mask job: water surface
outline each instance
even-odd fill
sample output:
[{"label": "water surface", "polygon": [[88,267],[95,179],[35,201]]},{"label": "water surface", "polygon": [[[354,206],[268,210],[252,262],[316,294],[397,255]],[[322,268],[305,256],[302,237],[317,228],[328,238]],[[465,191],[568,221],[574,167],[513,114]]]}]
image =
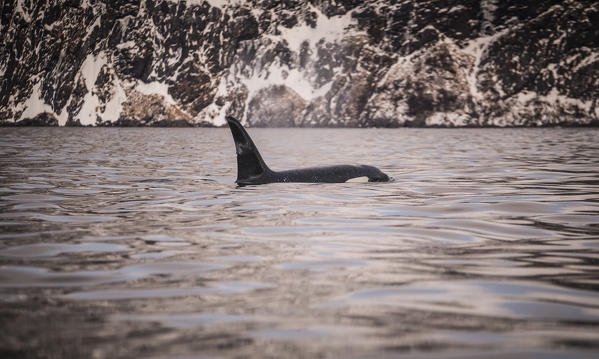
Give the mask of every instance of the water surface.
[{"label": "water surface", "polygon": [[599,355],[599,131],[595,129],[376,129],[249,129],[269,166],[277,170],[332,164],[373,164],[397,179],[392,183],[277,184],[235,187],[236,166],[233,142],[227,129],[172,129],[0,128],[0,344],[2,357],[229,358],[468,357],[539,357],[590,358]]}]

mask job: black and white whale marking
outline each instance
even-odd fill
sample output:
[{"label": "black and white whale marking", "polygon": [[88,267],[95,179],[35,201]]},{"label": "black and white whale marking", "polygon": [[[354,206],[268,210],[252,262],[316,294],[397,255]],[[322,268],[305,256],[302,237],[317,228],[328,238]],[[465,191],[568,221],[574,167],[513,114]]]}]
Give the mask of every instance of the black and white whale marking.
[{"label": "black and white whale marking", "polygon": [[231,117],[227,117],[227,121],[232,133],[236,148],[238,169],[238,174],[236,182],[240,186],[272,183],[281,182],[299,182],[316,183],[320,182],[329,183],[341,183],[356,178],[367,177],[369,182],[386,182],[390,180],[389,176],[384,173],[377,168],[372,166],[362,165],[340,165],[321,167],[317,167],[298,169],[283,171],[273,171],[266,165],[259,152],[249,135],[239,121]]}]

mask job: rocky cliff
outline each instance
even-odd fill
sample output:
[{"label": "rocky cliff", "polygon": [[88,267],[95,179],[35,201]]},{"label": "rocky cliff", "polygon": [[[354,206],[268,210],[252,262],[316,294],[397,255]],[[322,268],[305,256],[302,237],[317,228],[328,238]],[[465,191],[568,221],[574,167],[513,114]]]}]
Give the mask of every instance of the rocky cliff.
[{"label": "rocky cliff", "polygon": [[352,0],[268,1],[183,0],[179,1],[4,0],[0,20],[0,124],[170,126],[193,125],[223,125],[225,115],[233,115],[254,126],[326,126],[355,127],[384,126],[525,126],[599,123],[599,1],[548,0],[432,0],[364,1]]}]

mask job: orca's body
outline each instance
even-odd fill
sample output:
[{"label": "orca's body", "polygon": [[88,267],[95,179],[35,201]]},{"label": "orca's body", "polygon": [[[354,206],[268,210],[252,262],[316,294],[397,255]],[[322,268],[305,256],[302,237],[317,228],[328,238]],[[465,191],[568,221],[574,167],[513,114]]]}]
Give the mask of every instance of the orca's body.
[{"label": "orca's body", "polygon": [[388,182],[390,177],[375,167],[363,165],[339,165],[323,167],[316,167],[282,171],[273,171],[266,165],[252,140],[239,121],[231,117],[227,117],[227,121],[232,133],[236,148],[238,169],[238,176],[236,182],[239,186],[283,182],[302,182],[315,183],[319,182],[332,183],[338,183],[345,182],[354,178],[363,177],[368,177],[369,182]]}]

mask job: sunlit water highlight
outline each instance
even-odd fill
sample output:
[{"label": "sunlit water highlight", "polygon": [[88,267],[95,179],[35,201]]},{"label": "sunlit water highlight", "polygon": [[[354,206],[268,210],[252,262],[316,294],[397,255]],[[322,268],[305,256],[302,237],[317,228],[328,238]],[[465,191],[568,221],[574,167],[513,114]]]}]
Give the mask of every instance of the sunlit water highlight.
[{"label": "sunlit water highlight", "polygon": [[279,184],[235,187],[236,166],[233,142],[227,129],[161,129],[5,128],[0,131],[0,352],[3,357],[80,357],[139,358],[204,357],[233,358],[390,357],[596,357],[599,351],[599,131],[595,129],[425,129],[371,130],[327,129],[249,129],[267,162],[276,170],[332,164],[373,164],[397,179],[392,183]]}]

